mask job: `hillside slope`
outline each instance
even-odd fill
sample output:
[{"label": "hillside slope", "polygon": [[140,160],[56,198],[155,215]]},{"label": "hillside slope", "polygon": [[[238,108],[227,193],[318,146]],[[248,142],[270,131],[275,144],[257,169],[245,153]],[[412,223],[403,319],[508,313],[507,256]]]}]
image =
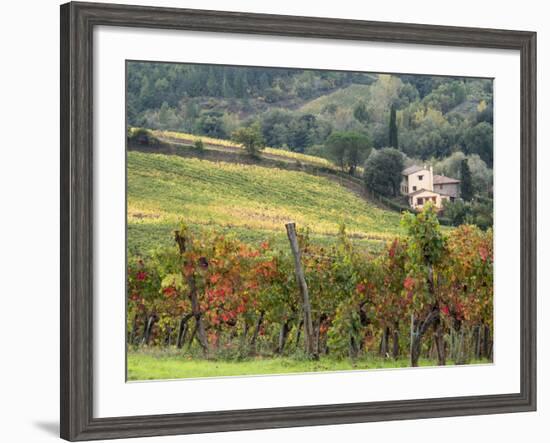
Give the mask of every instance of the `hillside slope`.
[{"label": "hillside slope", "polygon": [[285,221],[294,220],[300,228],[309,228],[313,237],[322,242],[331,242],[337,234],[341,223],[345,223],[348,231],[355,240],[371,247],[384,241],[399,232],[399,214],[381,209],[363,200],[342,186],[324,177],[318,177],[302,172],[279,169],[272,169],[254,165],[245,165],[158,154],[128,151],[128,247],[131,252],[147,253],[153,246],[171,244],[171,233],[179,221],[183,220],[195,229],[212,229],[223,230],[246,241],[258,242],[270,239],[276,242],[285,242]]},{"label": "hillside slope", "polygon": [[322,113],[325,108],[330,105],[334,105],[346,108],[351,109],[361,101],[367,101],[369,97],[370,85],[362,85],[354,84],[319,97],[304,104],[300,109],[303,112],[318,114]]},{"label": "hillside slope", "polygon": [[[225,151],[245,153],[244,148],[230,140],[201,136],[192,134],[173,131],[169,131],[151,130],[153,135],[163,142],[185,148],[192,148],[197,140],[202,141],[206,149],[219,149]],[[325,158],[277,148],[266,147],[262,149],[262,158],[270,158],[276,160],[289,162],[301,162],[309,164],[316,167],[326,168],[336,170],[336,166]]]}]

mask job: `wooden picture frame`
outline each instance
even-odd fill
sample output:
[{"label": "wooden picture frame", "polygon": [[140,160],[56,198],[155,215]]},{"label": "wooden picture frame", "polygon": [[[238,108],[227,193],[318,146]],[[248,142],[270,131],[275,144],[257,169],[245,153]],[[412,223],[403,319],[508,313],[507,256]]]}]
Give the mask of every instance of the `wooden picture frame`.
[{"label": "wooden picture frame", "polygon": [[[303,17],[87,3],[69,3],[61,6],[61,317],[61,437],[70,441],[290,427],[529,411],[536,410],[536,33],[530,32]],[[308,38],[340,39],[482,48],[510,49],[519,51],[521,59],[521,291],[520,295],[521,313],[521,393],[492,395],[277,408],[104,418],[93,417],[93,237],[93,146],[92,142],[93,126],[92,80],[93,28],[100,25],[111,26],[239,33]]]}]

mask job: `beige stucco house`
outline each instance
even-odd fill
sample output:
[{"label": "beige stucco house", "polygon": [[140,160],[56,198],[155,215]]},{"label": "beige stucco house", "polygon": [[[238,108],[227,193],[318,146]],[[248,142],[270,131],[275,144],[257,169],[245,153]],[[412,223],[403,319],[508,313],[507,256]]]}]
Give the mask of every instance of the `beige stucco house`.
[{"label": "beige stucco house", "polygon": [[421,209],[426,203],[430,202],[437,208],[442,208],[444,200],[454,200],[460,197],[460,180],[440,175],[434,175],[432,167],[421,166],[413,165],[402,171],[402,181],[400,187],[401,194],[408,196],[409,204],[413,209]]}]

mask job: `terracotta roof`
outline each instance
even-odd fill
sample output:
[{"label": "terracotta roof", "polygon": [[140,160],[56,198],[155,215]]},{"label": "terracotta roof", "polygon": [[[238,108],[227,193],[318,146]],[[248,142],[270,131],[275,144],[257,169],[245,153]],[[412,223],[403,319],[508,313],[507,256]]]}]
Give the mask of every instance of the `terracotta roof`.
[{"label": "terracotta roof", "polygon": [[441,192],[437,191],[433,191],[424,189],[420,189],[420,190],[415,191],[408,194],[406,195],[410,196],[414,196],[420,193],[425,192],[426,192],[443,196],[449,197],[453,197],[454,196]]},{"label": "terracotta roof", "polygon": [[460,180],[448,177],[441,175],[435,175],[434,173],[433,180],[433,184],[453,184],[460,183]]},{"label": "terracotta roof", "polygon": [[407,168],[402,171],[402,174],[407,176],[419,171],[426,170],[428,170],[427,169],[421,166],[415,165],[413,165]]},{"label": "terracotta roof", "polygon": [[408,196],[414,196],[418,194],[423,192],[427,192],[429,193],[442,195],[442,194],[436,191],[433,191],[425,189],[420,189],[416,191],[414,191],[408,194]]}]

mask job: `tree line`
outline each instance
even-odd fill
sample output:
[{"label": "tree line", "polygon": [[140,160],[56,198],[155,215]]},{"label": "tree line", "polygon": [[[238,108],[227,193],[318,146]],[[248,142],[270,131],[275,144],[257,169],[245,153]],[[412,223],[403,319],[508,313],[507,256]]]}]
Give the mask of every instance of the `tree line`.
[{"label": "tree line", "polygon": [[[395,147],[410,157],[423,159],[447,157],[454,152],[461,151],[468,155],[477,155],[492,168],[492,81],[483,79],[467,79],[406,75],[395,75],[290,69],[159,63],[130,62],[128,66],[128,94],[127,113],[130,126],[172,130],[227,139],[237,128],[259,124],[266,145],[324,156],[330,155],[325,144],[333,132],[347,132],[358,133],[368,138],[371,148]],[[358,86],[361,90],[351,99],[344,97],[349,86]],[[392,126],[392,138],[388,140],[388,120]],[[321,100],[321,106],[308,105],[313,100]]]}]

